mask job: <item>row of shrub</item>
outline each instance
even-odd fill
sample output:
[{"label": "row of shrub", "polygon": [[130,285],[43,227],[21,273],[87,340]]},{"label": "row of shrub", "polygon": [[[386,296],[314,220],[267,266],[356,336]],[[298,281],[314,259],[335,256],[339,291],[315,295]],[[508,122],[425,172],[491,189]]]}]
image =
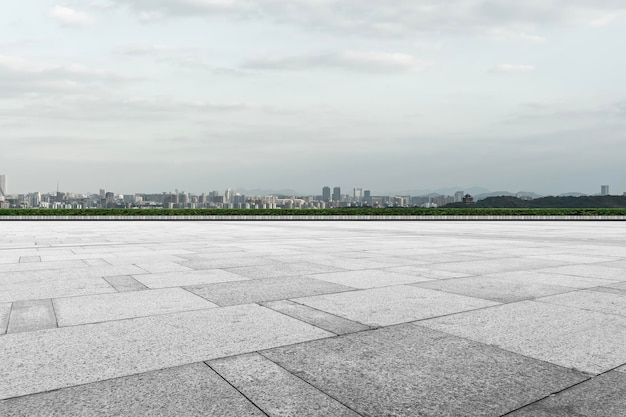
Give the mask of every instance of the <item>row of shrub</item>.
[{"label": "row of shrub", "polygon": [[0,209],[0,216],[329,216],[334,215],[399,216],[411,215],[426,216],[537,216],[626,216],[626,208],[489,208],[462,208],[344,208],[322,209]]}]

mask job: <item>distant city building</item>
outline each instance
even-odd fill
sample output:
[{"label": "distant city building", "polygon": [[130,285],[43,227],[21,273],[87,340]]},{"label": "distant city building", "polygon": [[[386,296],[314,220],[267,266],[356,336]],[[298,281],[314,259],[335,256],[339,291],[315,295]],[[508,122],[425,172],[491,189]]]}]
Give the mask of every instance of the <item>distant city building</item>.
[{"label": "distant city building", "polygon": [[333,190],[332,200],[336,202],[340,202],[341,200],[341,191],[340,187],[334,187]]},{"label": "distant city building", "polygon": [[362,188],[354,188],[353,191],[353,198],[355,202],[361,202],[363,197],[363,192]]},{"label": "distant city building", "polygon": [[472,196],[470,194],[466,194],[463,199],[463,203],[469,205],[474,204],[474,200]]},{"label": "distant city building", "polygon": [[322,188],[322,201],[326,202],[330,201],[331,197],[331,190],[329,186],[326,186]]},{"label": "distant city building", "polygon": [[606,196],[609,195],[609,185],[602,185],[601,188],[601,194],[602,196]]},{"label": "distant city building", "polygon": [[7,181],[7,176],[5,175],[0,175],[0,197],[6,197],[8,196]]},{"label": "distant city building", "polygon": [[463,201],[464,193],[463,191],[456,191],[454,195],[454,203],[458,203]]}]

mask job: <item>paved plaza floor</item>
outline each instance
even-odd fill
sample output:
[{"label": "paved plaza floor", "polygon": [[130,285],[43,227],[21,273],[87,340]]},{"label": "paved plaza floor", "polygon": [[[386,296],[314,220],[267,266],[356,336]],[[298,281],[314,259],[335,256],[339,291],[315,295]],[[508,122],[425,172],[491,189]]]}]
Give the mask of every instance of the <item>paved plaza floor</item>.
[{"label": "paved plaza floor", "polygon": [[0,222],[0,416],[516,416],[626,417],[626,222],[308,222],[70,221]]}]

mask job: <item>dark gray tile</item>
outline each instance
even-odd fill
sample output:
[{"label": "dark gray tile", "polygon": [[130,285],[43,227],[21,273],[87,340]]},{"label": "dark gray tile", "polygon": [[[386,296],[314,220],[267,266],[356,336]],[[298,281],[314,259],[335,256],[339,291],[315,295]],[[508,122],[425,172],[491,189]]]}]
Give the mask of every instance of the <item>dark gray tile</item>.
[{"label": "dark gray tile", "polygon": [[609,372],[584,382],[576,386],[521,409],[509,415],[509,417],[621,417],[626,416],[626,374],[618,372]]},{"label": "dark gray tile", "polygon": [[350,320],[319,310],[287,300],[280,300],[261,303],[264,306],[287,315],[336,334],[345,334],[372,329],[372,327]]},{"label": "dark gray tile", "polygon": [[514,410],[586,379],[581,373],[458,337],[408,324],[262,351],[263,355],[337,400],[365,416],[496,416]]},{"label": "dark gray tile", "polygon": [[618,294],[602,292],[582,290],[563,294],[539,298],[537,301],[577,308],[611,314],[626,316],[626,293]]},{"label": "dark gray tile", "polygon": [[353,290],[352,288],[310,278],[300,277],[286,277],[282,278],[271,278],[259,280],[250,280],[220,283],[201,286],[185,287],[196,294],[221,306],[226,306],[266,301],[270,301],[307,296],[342,292]]},{"label": "dark gray tile", "polygon": [[44,416],[48,417],[101,416],[263,416],[264,414],[205,364],[197,363],[179,367],[156,371],[38,394],[0,401],[0,416],[25,417]]},{"label": "dark gray tile", "polygon": [[53,328],[57,327],[57,323],[51,298],[50,299],[37,300],[19,301],[13,303],[11,311],[7,333],[14,333],[27,332]]},{"label": "dark gray tile", "polygon": [[325,417],[329,416],[344,417],[360,417],[358,414],[279,366],[258,353],[253,353],[207,362],[211,367],[268,415],[272,417],[287,416],[310,417]]},{"label": "dark gray tile", "polygon": [[127,292],[134,291],[145,290],[148,288],[142,284],[132,277],[127,275],[122,276],[104,277],[104,279],[118,291],[121,292]]}]

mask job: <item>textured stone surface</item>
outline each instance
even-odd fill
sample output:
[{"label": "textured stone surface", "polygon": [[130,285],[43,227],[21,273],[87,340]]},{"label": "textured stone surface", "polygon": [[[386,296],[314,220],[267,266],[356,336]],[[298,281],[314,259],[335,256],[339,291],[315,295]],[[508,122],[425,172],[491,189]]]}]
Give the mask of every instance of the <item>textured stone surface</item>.
[{"label": "textured stone surface", "polygon": [[429,268],[453,272],[465,273],[471,275],[481,275],[500,272],[528,270],[561,265],[565,263],[560,261],[541,260],[518,258],[500,258],[498,259],[487,259],[459,262],[439,263],[428,265]]},{"label": "textured stone surface", "polygon": [[216,269],[209,269],[207,270],[163,273],[138,275],[134,276],[135,279],[150,288],[162,288],[178,286],[184,286],[210,284],[223,282],[240,281],[249,279],[224,270]]},{"label": "textured stone surface", "polygon": [[430,280],[427,278],[411,275],[403,274],[377,269],[348,271],[313,275],[313,278],[361,289],[405,284]]},{"label": "textured stone surface", "polygon": [[263,307],[252,305],[213,309],[70,327],[26,333],[2,335],[2,348],[0,353],[0,399],[39,392],[180,365],[326,337],[332,334]]},{"label": "textured stone surface", "polygon": [[261,411],[203,363],[196,363],[188,365],[156,371],[33,395],[0,401],[0,415],[14,417],[35,417],[130,416],[224,416],[265,416]]},{"label": "textured stone surface", "polygon": [[207,362],[211,367],[268,415],[274,417],[284,416],[321,417],[333,416],[342,417],[360,417],[356,413],[299,378],[259,354],[255,353],[211,361]]},{"label": "textured stone surface", "polygon": [[579,373],[499,349],[442,333],[408,324],[264,351],[263,355],[359,413],[369,416],[497,416],[516,409],[583,380],[584,376]]},{"label": "textured stone surface", "polygon": [[217,307],[216,305],[181,288],[167,288],[162,289],[108,294],[63,298],[53,300],[59,327],[71,326],[75,325],[133,318],[145,316],[173,313]]},{"label": "textured stone surface", "polygon": [[611,416],[620,417],[626,416],[626,375],[618,372],[610,372],[591,379],[557,394],[510,414],[510,417],[605,417]]},{"label": "textured stone surface", "polygon": [[262,305],[287,315],[336,334],[346,334],[371,329],[372,327],[331,314],[303,305],[287,300],[264,302]]},{"label": "textured stone surface", "polygon": [[385,326],[480,308],[497,305],[495,302],[409,286],[401,285],[402,286],[387,287],[294,299],[299,303],[355,321],[372,326]]},{"label": "textured stone surface", "polygon": [[595,287],[601,285],[607,285],[615,283],[615,280],[609,280],[569,275],[564,275],[548,273],[537,271],[517,271],[513,272],[506,272],[486,275],[489,277],[505,280],[530,284],[539,284],[555,286],[561,286],[571,288],[586,288]]},{"label": "textured stone surface", "polygon": [[576,291],[576,292],[541,298],[537,300],[543,302],[571,307],[611,314],[626,316],[626,293],[620,294],[603,293],[594,291]]},{"label": "textured stone surface", "polygon": [[104,279],[119,292],[124,292],[146,290],[147,287],[132,277],[127,275],[120,276],[106,277]]},{"label": "textured stone surface", "polygon": [[353,290],[352,288],[305,277],[286,277],[282,278],[270,278],[259,280],[251,280],[213,284],[209,285],[187,287],[188,290],[221,306],[225,306],[250,303],[254,302],[271,301],[312,295],[334,293]]},{"label": "textured stone surface", "polygon": [[299,276],[311,274],[316,274],[328,272],[338,271],[341,269],[330,266],[317,264],[306,262],[301,262],[297,263],[281,263],[265,265],[231,268],[227,271],[249,278],[255,279],[272,278],[290,276]]},{"label": "textured stone surface", "polygon": [[426,266],[419,266],[410,265],[406,266],[402,266],[389,268],[386,268],[387,271],[395,272],[410,275],[415,277],[424,278],[430,280],[437,279],[441,279],[458,278],[470,276],[469,274],[454,272],[445,271],[430,269]]},{"label": "textured stone surface", "polygon": [[41,300],[16,301],[12,305],[7,333],[12,333],[29,332],[57,327],[57,323],[52,303],[50,299],[45,299]]},{"label": "textured stone surface", "polygon": [[0,303],[0,335],[5,334],[7,329],[9,318],[11,307],[11,303]]},{"label": "textured stone surface", "polygon": [[578,276],[610,280],[622,281],[626,280],[626,277],[624,273],[624,268],[617,267],[611,267],[599,265],[591,265],[585,264],[583,265],[570,265],[545,269],[541,270],[544,272],[557,274]]},{"label": "textured stone surface", "polygon": [[575,290],[574,288],[565,287],[518,280],[509,280],[486,276],[475,277],[441,280],[417,283],[413,285],[423,288],[433,289],[457,294],[486,299],[502,303],[506,303],[520,301],[548,295],[557,294]]},{"label": "textured stone surface", "polygon": [[416,324],[496,346],[531,357],[567,367],[595,374],[607,371],[626,362],[626,351],[623,344],[626,339],[626,318],[619,316],[606,314],[534,301],[525,301],[467,313],[423,321]]}]

